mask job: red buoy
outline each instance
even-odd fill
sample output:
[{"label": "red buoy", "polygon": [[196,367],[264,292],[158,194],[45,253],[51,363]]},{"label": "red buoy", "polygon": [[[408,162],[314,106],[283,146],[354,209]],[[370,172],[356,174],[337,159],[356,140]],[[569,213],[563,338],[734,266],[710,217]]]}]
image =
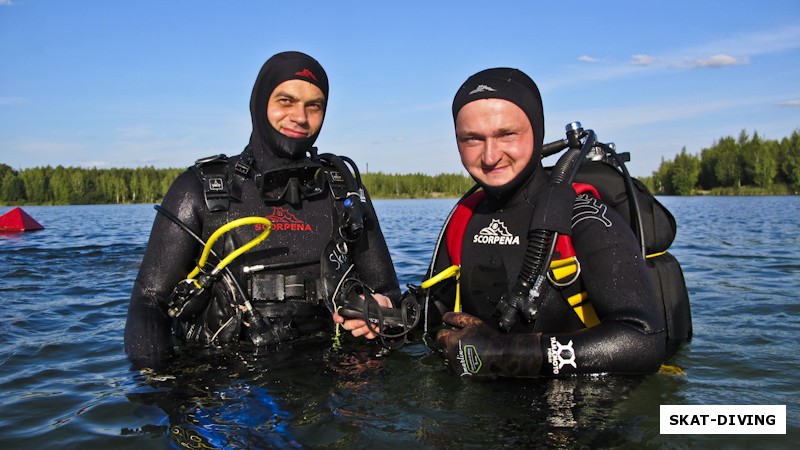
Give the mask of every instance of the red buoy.
[{"label": "red buoy", "polygon": [[0,232],[9,232],[24,231],[41,230],[45,228],[18,206],[14,208],[0,217]]}]

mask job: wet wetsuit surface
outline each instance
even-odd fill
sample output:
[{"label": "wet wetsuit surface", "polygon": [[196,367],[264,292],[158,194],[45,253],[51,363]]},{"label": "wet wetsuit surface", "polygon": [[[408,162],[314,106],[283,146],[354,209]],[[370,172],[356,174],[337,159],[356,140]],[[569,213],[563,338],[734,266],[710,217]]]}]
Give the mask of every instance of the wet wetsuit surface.
[{"label": "wet wetsuit surface", "polygon": [[[208,175],[208,162],[202,169],[192,168],[178,177],[165,196],[162,207],[173,214],[194,233],[205,238],[226,222],[246,216],[267,217],[274,225],[269,238],[228,265],[232,275],[215,281],[209,307],[186,321],[172,321],[166,312],[171,292],[194,268],[203,247],[198,241],[162,214],[156,216],[146,251],[132,292],[125,334],[125,350],[135,365],[153,365],[164,360],[173,349],[172,328],[182,340],[204,345],[245,340],[246,331],[242,325],[242,296],[230,292],[252,293],[253,306],[275,326],[288,332],[281,339],[312,333],[332,323],[330,310],[311,298],[328,289],[314,289],[323,269],[329,272],[352,262],[361,280],[378,292],[397,300],[399,291],[395,272],[372,205],[367,196],[363,235],[345,250],[331,251],[330,245],[339,225],[330,189],[311,190],[312,172],[301,169],[320,164],[307,158],[317,152],[313,146],[320,130],[300,139],[284,135],[268,118],[270,98],[285,82],[299,80],[318,88],[321,96],[303,107],[325,111],[329,94],[327,74],[317,60],[300,52],[289,51],[274,55],[265,62],[256,78],[250,100],[252,131],[244,154],[229,159],[227,171],[216,171],[214,175],[227,177],[229,205],[225,211],[207,214],[205,186],[198,174]],[[261,233],[257,226],[237,227],[214,245],[215,251],[223,258]],[[298,115],[292,122],[297,131],[309,128],[306,115]],[[281,102],[302,100],[286,93],[281,91]],[[290,191],[295,194],[284,198],[283,191],[289,188],[287,181],[296,183]],[[213,190],[210,176],[205,176],[209,191]],[[240,176],[245,179],[230,184],[231,179]],[[253,272],[244,269],[265,266]],[[285,176],[292,169],[293,177]],[[352,258],[342,258],[344,252]]]},{"label": "wet wetsuit surface", "polygon": [[[600,325],[587,329],[559,292],[549,284],[544,290],[544,298],[538,319],[530,325],[519,316],[511,333],[541,333],[542,375],[585,373],[648,373],[656,371],[664,359],[666,339],[663,311],[650,281],[635,237],[629,226],[613,209],[591,196],[582,193],[575,201],[572,220],[572,242],[581,266],[582,281],[600,321]],[[538,193],[547,177],[541,166],[511,198],[502,201],[488,197],[478,204],[464,234],[461,266],[461,295],[463,312],[474,315],[499,330],[497,317],[492,316],[497,300],[513,286],[520,270],[527,245],[527,236]],[[443,241],[437,251],[433,273],[438,273],[452,264]],[[450,282],[434,295],[452,311],[454,282]]]},{"label": "wet wetsuit surface", "polygon": [[[223,223],[240,217],[253,216],[268,217],[273,223],[273,229],[268,238],[252,250],[239,257],[229,266],[245,290],[251,281],[243,272],[243,266],[272,265],[276,267],[261,272],[300,276],[306,281],[320,278],[320,262],[325,246],[329,243],[337,225],[330,191],[326,188],[323,193],[294,206],[285,203],[266,205],[253,181],[243,181],[240,201],[232,200],[228,212],[212,214],[225,214]],[[133,361],[146,366],[170,354],[172,347],[172,321],[166,312],[168,298],[174,287],[194,268],[203,246],[163,215],[157,214],[147,247],[133,290],[125,334],[125,349]],[[395,299],[399,297],[399,289],[389,253],[372,206],[368,200],[364,234],[349,248],[360,279],[377,291]],[[162,207],[175,215],[199,236],[210,234],[202,222],[207,219],[203,187],[194,167],[178,177],[165,197]],[[262,232],[256,225],[238,227],[225,235],[222,258]],[[322,305],[315,305],[297,313],[304,317],[284,317],[277,320],[302,328],[313,319],[332,324],[329,311]],[[234,167],[237,156],[228,163]]]}]

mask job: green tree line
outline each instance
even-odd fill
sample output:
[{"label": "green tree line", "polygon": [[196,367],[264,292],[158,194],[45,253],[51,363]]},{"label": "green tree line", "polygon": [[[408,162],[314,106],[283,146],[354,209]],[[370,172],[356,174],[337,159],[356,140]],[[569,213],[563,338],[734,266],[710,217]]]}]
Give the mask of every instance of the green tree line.
[{"label": "green tree line", "polygon": [[100,169],[56,166],[36,167],[16,171],[6,164],[0,164],[0,204],[41,205],[96,204],[129,203],[151,203],[160,202],[172,182],[184,169],[156,169],[152,167]]},{"label": "green tree line", "polygon": [[408,174],[386,174],[379,172],[360,175],[363,183],[372,198],[420,198],[443,197],[460,197],[475,183],[470,177],[460,174],[441,174],[433,176],[420,173]]},{"label": "green tree line", "polygon": [[685,147],[671,160],[663,160],[651,177],[641,179],[656,195],[694,195],[701,194],[724,195],[746,195],[797,194],[800,190],[800,130],[795,130],[791,135],[780,140],[763,140],[756,131],[750,136],[744,129],[737,138],[730,136],[719,139],[709,148],[702,149],[698,155],[689,154]]},{"label": "green tree line", "polygon": [[[652,176],[640,179],[657,195],[693,195],[700,194],[731,195],[754,194],[797,194],[800,190],[800,130],[795,130],[791,135],[780,140],[764,140],[755,131],[751,136],[744,130],[735,138],[731,136],[722,138],[696,155],[688,152],[685,147],[672,160],[663,160]],[[158,169],[151,167],[106,169],[51,166],[14,170],[6,164],[0,163],[0,205],[49,205],[139,203],[159,203],[176,177],[186,169]],[[362,174],[362,179],[372,198],[406,198],[459,197],[475,182],[464,174],[441,174],[433,176],[420,173],[408,174],[387,174],[378,172]]]},{"label": "green tree line", "polygon": [[[6,164],[0,163],[0,205],[59,205],[82,204],[149,203],[159,203],[176,177],[186,169],[157,169],[153,167],[100,169],[56,166],[36,167],[16,171]],[[404,198],[459,197],[474,183],[468,176],[457,174],[441,174],[433,176],[419,173],[413,174],[387,174],[377,173],[362,174],[362,179],[372,198]]]}]

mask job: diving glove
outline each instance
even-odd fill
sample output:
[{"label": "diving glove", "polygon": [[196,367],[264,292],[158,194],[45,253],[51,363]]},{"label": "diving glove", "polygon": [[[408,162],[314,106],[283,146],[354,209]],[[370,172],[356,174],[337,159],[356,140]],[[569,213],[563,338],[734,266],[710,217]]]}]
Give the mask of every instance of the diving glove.
[{"label": "diving glove", "polygon": [[469,314],[449,312],[442,317],[444,322],[457,328],[442,330],[437,334],[436,341],[442,351],[451,369],[460,376],[495,377],[539,377],[543,357],[540,344],[541,334],[537,333],[517,334],[501,334],[479,319]]}]

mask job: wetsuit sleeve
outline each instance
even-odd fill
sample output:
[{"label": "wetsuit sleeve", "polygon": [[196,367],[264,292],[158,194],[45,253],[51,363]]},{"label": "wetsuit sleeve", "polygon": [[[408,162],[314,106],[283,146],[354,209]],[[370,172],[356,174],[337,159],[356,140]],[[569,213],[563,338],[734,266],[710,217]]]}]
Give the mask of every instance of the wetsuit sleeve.
[{"label": "wetsuit sleeve", "polygon": [[[171,320],[166,311],[169,295],[178,282],[186,277],[193,268],[200,251],[200,244],[187,233],[161,214],[156,214],[146,250],[132,291],[125,330],[125,350],[135,367],[158,367],[172,352]],[[176,216],[199,236],[202,226],[204,202],[202,188],[196,174],[190,170],[180,175],[169,189],[161,206]]]},{"label": "wetsuit sleeve", "polygon": [[353,257],[360,279],[377,292],[388,296],[395,304],[399,299],[401,294],[397,277],[387,245],[371,200],[365,190],[367,200],[366,207],[366,215],[364,223],[364,235],[356,244]]},{"label": "wetsuit sleeve", "polygon": [[638,247],[636,239],[628,224],[612,209],[593,197],[582,195],[576,200],[573,218],[573,244],[582,268],[582,277],[590,300],[600,320],[600,324],[591,328],[569,333],[544,334],[540,339],[544,356],[542,375],[563,375],[575,373],[598,373],[639,374],[656,372],[665,358],[666,344],[665,321],[661,306],[647,272],[646,263]]}]

